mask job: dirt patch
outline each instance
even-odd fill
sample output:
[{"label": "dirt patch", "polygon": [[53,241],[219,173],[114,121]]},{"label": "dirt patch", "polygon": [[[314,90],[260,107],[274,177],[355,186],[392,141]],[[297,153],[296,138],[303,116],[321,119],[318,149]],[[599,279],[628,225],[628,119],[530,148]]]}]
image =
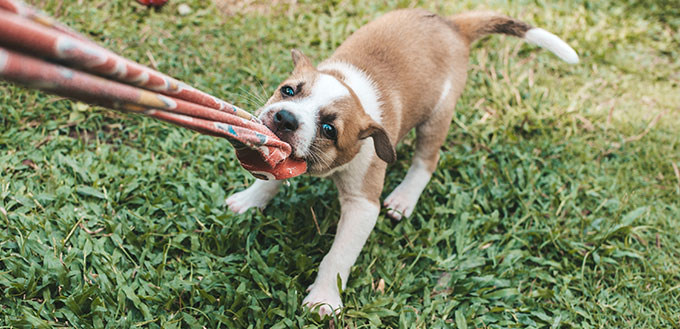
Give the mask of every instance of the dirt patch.
[{"label": "dirt patch", "polygon": [[233,16],[239,14],[246,14],[253,13],[265,15],[275,11],[285,10],[288,11],[294,10],[297,4],[297,0],[213,0],[218,9],[224,14],[228,16]]}]

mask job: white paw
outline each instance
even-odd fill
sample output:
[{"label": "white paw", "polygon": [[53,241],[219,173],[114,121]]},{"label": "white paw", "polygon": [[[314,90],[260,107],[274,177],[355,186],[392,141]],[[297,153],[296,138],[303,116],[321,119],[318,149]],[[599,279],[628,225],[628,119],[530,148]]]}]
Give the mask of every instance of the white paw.
[{"label": "white paw", "polygon": [[268,200],[263,200],[253,195],[247,190],[242,191],[232,195],[225,200],[228,206],[231,211],[236,213],[241,214],[245,212],[249,209],[255,207],[262,209],[264,209],[266,205]]},{"label": "white paw", "polygon": [[249,209],[255,207],[255,208],[264,209],[268,203],[278,191],[280,184],[278,181],[260,181],[258,180],[251,186],[245,190],[232,195],[226,199],[226,203],[231,211],[240,214],[244,213]]},{"label": "white paw", "polygon": [[395,220],[399,220],[403,217],[409,217],[414,210],[420,195],[420,191],[414,191],[406,187],[402,183],[390,193],[383,203],[383,204],[387,209],[387,215]]},{"label": "white paw", "polygon": [[339,294],[336,287],[323,287],[321,286],[317,287],[313,284],[308,289],[309,293],[303,300],[302,304],[307,307],[318,312],[321,317],[339,313],[343,305]]}]

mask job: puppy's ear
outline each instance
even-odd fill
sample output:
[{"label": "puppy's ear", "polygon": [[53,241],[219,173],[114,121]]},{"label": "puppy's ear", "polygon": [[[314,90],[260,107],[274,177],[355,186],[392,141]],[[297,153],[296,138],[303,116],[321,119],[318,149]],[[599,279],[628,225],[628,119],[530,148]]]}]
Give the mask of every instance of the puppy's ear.
[{"label": "puppy's ear", "polygon": [[299,71],[305,69],[313,68],[313,65],[310,59],[307,57],[300,51],[296,49],[292,49],[291,51],[291,55],[294,65],[295,66],[294,71]]},{"label": "puppy's ear", "polygon": [[393,163],[396,159],[396,153],[388,135],[383,127],[379,124],[371,120],[368,126],[360,131],[359,139],[364,139],[369,137],[373,138],[375,150],[379,158],[388,163]]}]

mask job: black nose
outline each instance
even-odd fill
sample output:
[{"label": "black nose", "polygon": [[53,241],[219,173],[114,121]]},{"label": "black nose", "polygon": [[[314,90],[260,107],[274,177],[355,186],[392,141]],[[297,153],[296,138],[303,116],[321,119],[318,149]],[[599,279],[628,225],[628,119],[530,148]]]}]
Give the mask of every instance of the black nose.
[{"label": "black nose", "polygon": [[281,110],[275,114],[273,120],[275,125],[279,130],[291,132],[296,130],[299,125],[297,120],[295,116],[290,112],[286,110]]}]

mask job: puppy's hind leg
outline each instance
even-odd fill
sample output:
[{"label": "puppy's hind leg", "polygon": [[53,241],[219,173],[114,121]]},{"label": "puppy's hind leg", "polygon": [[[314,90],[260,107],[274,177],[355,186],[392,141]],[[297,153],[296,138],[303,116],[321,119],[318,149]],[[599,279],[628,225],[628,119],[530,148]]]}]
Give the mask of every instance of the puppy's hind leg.
[{"label": "puppy's hind leg", "polygon": [[268,203],[279,190],[283,181],[279,180],[263,181],[265,180],[257,180],[249,187],[243,191],[235,193],[226,199],[226,203],[231,211],[241,214],[248,210],[249,208],[256,207],[260,209],[264,209]]},{"label": "puppy's hind leg", "polygon": [[441,98],[433,112],[432,116],[416,127],[416,148],[411,165],[404,179],[388,196],[383,203],[387,211],[387,216],[399,221],[402,217],[410,217],[420,196],[436,168],[439,157],[439,150],[446,138],[456,103],[459,94],[455,92],[447,92],[450,88],[445,88]]}]

